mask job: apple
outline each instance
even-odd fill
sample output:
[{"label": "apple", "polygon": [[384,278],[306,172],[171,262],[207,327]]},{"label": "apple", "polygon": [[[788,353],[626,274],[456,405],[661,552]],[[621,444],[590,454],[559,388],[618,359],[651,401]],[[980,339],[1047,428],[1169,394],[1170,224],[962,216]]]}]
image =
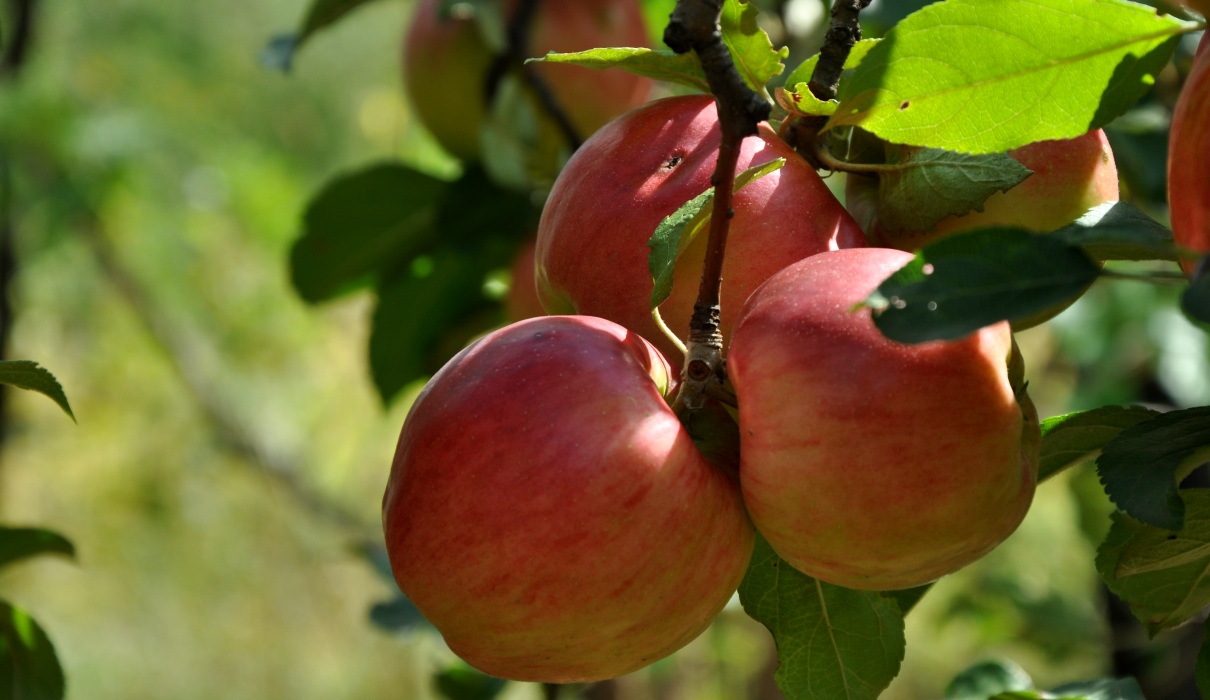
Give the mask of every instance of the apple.
[{"label": "apple", "polygon": [[[486,80],[495,57],[470,10],[472,3],[456,4],[450,16],[442,17],[439,11],[443,0],[418,0],[404,43],[404,80],[413,109],[438,142],[455,157],[473,162],[480,159],[480,128],[486,117]],[[551,51],[572,52],[611,46],[646,46],[649,40],[639,4],[634,0],[542,0],[529,29],[526,57],[540,57]],[[544,81],[582,139],[618,114],[644,102],[652,86],[649,80],[621,70],[594,71],[568,65],[529,65]],[[548,161],[568,146],[563,135],[534,99],[530,102],[541,117],[539,142]],[[516,9],[517,0],[510,0],[505,7],[510,17]]]},{"label": "apple", "polygon": [[[669,357],[677,356],[676,346],[661,334],[649,312],[653,285],[648,266],[648,240],[663,219],[710,186],[720,140],[715,102],[710,96],[694,95],[659,99],[629,112],[602,128],[574,154],[556,181],[540,218],[537,249],[538,292],[548,313],[583,313],[611,319],[655,343]],[[736,194],[723,271],[721,329],[726,337],[743,301],[761,282],[790,263],[825,250],[865,245],[864,235],[812,167],[763,123],[759,135],[743,141],[738,168],[742,170],[780,158],[787,160],[784,167],[749,184]],[[659,308],[666,325],[678,334],[686,334],[700,282],[707,236],[703,231],[683,253],[675,266],[673,294]]]},{"label": "apple", "polygon": [[1073,139],[1035,142],[1007,153],[1034,173],[1009,191],[992,194],[982,205],[982,210],[944,218],[928,232],[892,230],[879,224],[876,209],[878,178],[851,174],[846,179],[846,204],[875,245],[907,250],[914,250],[945,236],[977,228],[993,226],[1016,226],[1039,232],[1050,232],[1073,222],[1094,206],[1119,200],[1119,184],[1115,160],[1107,138],[1102,130],[1096,129]]},{"label": "apple", "polygon": [[459,353],[432,378],[411,407],[400,436],[382,506],[386,545],[398,586],[439,631],[454,652],[484,673],[510,679],[553,682],[591,681],[617,676],[643,667],[677,650],[702,632],[738,587],[751,555],[755,537],[734,479],[707,461],[665,401],[674,376],[666,360],[646,340],[607,320],[585,317],[542,317],[519,322],[488,334]]},{"label": "apple", "polygon": [[926,584],[983,556],[1016,529],[1031,503],[1036,481],[1039,434],[1037,415],[1020,381],[1011,380],[1008,367],[1013,348],[1008,324],[1001,322],[958,340],[905,345],[888,340],[874,326],[869,309],[853,310],[885,278],[912,258],[912,254],[892,249],[866,248],[825,252],[792,265],[774,275],[748,298],[733,334],[726,366],[738,397],[742,493],[754,523],[777,553],[795,568],[827,582],[858,589],[891,590]]},{"label": "apple", "polygon": [[[1202,253],[1210,252],[1210,48],[1210,32],[1202,37],[1189,75],[1174,108],[1170,132],[1168,168],[1168,193],[1172,230],[1176,244]],[[1195,261],[1183,261],[1182,266],[1187,274],[1192,274]]]}]

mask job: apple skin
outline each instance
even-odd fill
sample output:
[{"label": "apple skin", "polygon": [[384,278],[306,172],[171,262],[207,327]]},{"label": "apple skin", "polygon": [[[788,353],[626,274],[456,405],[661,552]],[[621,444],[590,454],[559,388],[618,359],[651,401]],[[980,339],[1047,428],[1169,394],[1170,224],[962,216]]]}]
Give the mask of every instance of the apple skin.
[{"label": "apple skin", "polygon": [[[1168,194],[1173,235],[1178,245],[1203,253],[1210,252],[1210,153],[1210,47],[1210,32],[1202,37],[1190,73],[1174,108],[1170,132],[1168,170]],[[1187,275],[1192,274],[1197,261],[1182,261],[1182,266]]]},{"label": "apple skin", "polygon": [[977,228],[993,226],[1015,226],[1039,232],[1049,232],[1069,224],[1093,207],[1119,199],[1119,182],[1115,160],[1107,138],[1102,130],[1096,129],[1073,139],[1035,142],[1007,153],[1034,173],[1006,192],[996,192],[984,202],[982,210],[944,218],[930,232],[890,231],[878,224],[876,210],[878,180],[874,177],[850,175],[846,181],[846,205],[868,235],[872,244],[904,250],[914,250],[948,235]]},{"label": "apple skin", "polygon": [[1036,412],[1023,388],[1015,390],[1007,368],[1013,343],[1007,323],[998,323],[958,340],[906,345],[887,340],[874,326],[869,309],[853,310],[884,279],[912,258],[908,252],[867,248],[823,253],[795,264],[774,275],[748,299],[734,332],[726,367],[738,395],[741,438],[741,486],[753,522],[781,557],[801,571],[828,582],[856,589],[893,590],[926,584],[981,557],[1015,531],[1029,507],[1036,485],[1039,432]]},{"label": "apple skin", "polygon": [[[583,313],[613,320],[654,342],[668,357],[680,357],[675,345],[663,336],[650,316],[649,302],[653,286],[648,266],[648,240],[660,222],[689,200],[709,188],[720,140],[714,99],[697,95],[659,99],[625,114],[598,131],[573,156],[556,181],[540,218],[537,252],[538,293],[548,313]],[[744,139],[738,165],[739,171],[782,157],[788,162],[781,169],[752,182],[735,195],[721,290],[721,329],[726,338],[744,300],[761,282],[786,265],[825,250],[866,245],[861,231],[816,172],[766,125],[761,123],[759,136]],[[683,253],[675,268],[673,294],[659,307],[667,327],[685,337],[700,283],[707,237],[704,231]]]},{"label": "apple skin", "polygon": [[[404,43],[404,80],[413,109],[438,142],[451,154],[463,160],[476,161],[480,158],[480,127],[486,117],[485,80],[494,59],[473,18],[454,16],[442,19],[438,12],[441,0],[420,0],[413,14]],[[528,56],[538,57],[550,52],[574,52],[600,47],[649,45],[648,33],[636,0],[544,0],[540,5],[529,34]],[[651,81],[622,70],[597,71],[566,65],[543,64],[529,67],[539,73],[583,139],[614,117],[646,100],[652,85]],[[561,133],[535,103],[542,116],[540,141],[553,153],[567,146]],[[509,16],[514,12],[517,0],[509,0]]]},{"label": "apple skin", "polygon": [[405,420],[384,498],[383,517],[387,549],[398,586],[444,636],[452,651],[483,672],[503,678],[561,683],[598,680],[631,672],[676,651],[704,630],[738,587],[751,555],[755,536],[734,480],[707,462],[662,397],[673,376],[665,359],[646,341],[612,322],[588,317],[544,317],[518,322],[485,336],[452,359],[424,388]]}]

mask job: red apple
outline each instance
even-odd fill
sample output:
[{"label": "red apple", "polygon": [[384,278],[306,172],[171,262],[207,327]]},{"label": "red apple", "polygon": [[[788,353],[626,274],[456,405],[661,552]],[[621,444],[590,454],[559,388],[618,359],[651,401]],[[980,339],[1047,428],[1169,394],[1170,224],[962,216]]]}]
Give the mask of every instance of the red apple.
[{"label": "red apple", "polygon": [[828,252],[803,260],[774,275],[748,299],[734,332],[726,365],[738,396],[743,497],[756,526],[782,558],[801,571],[825,581],[853,588],[886,590],[907,588],[930,582],[983,556],[1016,529],[1030,505],[1036,482],[1038,431],[1037,416],[1023,388],[1013,386],[1007,370],[1013,343],[1007,323],[998,323],[958,340],[905,345],[888,340],[874,327],[869,309],[853,310],[881,281],[913,257],[898,250],[867,248]]},{"label": "red apple", "polygon": [[927,232],[892,230],[879,224],[876,208],[878,181],[876,177],[849,175],[846,184],[846,204],[874,244],[904,250],[913,250],[947,235],[987,226],[1016,226],[1039,232],[1049,232],[1069,224],[1097,205],[1118,200],[1119,188],[1117,169],[1111,148],[1103,131],[1098,128],[1074,139],[1038,142],[1010,151],[1009,155],[1034,172],[1021,183],[1007,191],[994,193],[982,204],[982,210],[945,218]]},{"label": "red apple", "polygon": [[[1202,253],[1210,252],[1210,48],[1210,33],[1206,33],[1201,40],[1189,75],[1176,104],[1172,118],[1169,147],[1168,172],[1168,192],[1172,230],[1176,244]],[[1182,265],[1187,274],[1191,274],[1195,263],[1186,260]]]},{"label": "red apple", "polygon": [[411,408],[400,437],[382,508],[386,543],[398,585],[461,658],[487,674],[513,679],[558,682],[591,681],[631,672],[673,652],[700,634],[736,590],[751,555],[754,537],[734,479],[708,463],[664,400],[673,375],[665,359],[646,341],[614,323],[589,317],[545,317],[519,322],[489,334],[460,353],[433,377]]},{"label": "red apple", "polygon": [[[675,346],[660,333],[650,315],[649,302],[653,286],[648,266],[648,241],[660,221],[709,187],[720,139],[715,102],[710,96],[682,96],[655,101],[629,112],[600,130],[577,151],[557,180],[542,213],[538,234],[537,267],[539,294],[548,312],[578,312],[608,318],[655,342],[668,356],[675,356]],[[764,123],[758,136],[744,140],[739,161],[740,170],[785,157],[785,167],[748,185],[736,195],[723,273],[721,326],[726,337],[746,297],[765,279],[790,263],[825,250],[864,245],[863,235],[817,173]],[[703,232],[682,255],[675,268],[673,293],[659,308],[667,326],[678,334],[686,335],[701,276],[706,238]]]},{"label": "red apple", "polygon": [[[420,0],[412,17],[404,45],[404,77],[411,104],[423,123],[447,151],[461,159],[474,161],[480,158],[480,128],[486,116],[485,82],[494,57],[474,18],[463,12],[468,6],[455,6],[455,13],[443,19],[438,12],[442,0]],[[542,0],[530,28],[527,56],[538,57],[550,52],[574,52],[600,47],[648,45],[648,33],[636,0]],[[568,65],[530,65],[542,78],[583,139],[614,117],[646,100],[652,82],[622,70],[595,71]],[[549,161],[568,145],[562,134],[534,99],[530,101],[536,113],[541,114],[539,140]],[[517,0],[510,0],[506,8],[510,17],[515,10]]]}]

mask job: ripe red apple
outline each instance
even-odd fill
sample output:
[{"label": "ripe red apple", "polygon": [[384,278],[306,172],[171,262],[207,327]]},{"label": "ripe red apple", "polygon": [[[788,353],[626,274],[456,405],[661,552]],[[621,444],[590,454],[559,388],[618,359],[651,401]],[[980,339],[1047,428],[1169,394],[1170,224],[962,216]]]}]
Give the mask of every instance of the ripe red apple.
[{"label": "ripe red apple", "polygon": [[[418,0],[404,43],[404,77],[411,104],[423,123],[446,150],[461,159],[474,161],[480,158],[480,128],[486,116],[485,81],[494,57],[473,17],[466,14],[466,6],[455,6],[455,12],[445,19],[439,15],[440,0]],[[600,47],[648,45],[648,33],[636,0],[542,0],[529,30],[526,56],[539,57],[551,51],[572,52]],[[583,139],[618,114],[645,101],[652,82],[622,70],[595,71],[567,65],[543,64],[529,67],[540,75]],[[535,99],[530,104],[541,117],[539,142],[548,161],[568,144]],[[507,17],[514,13],[518,1],[508,0]]]},{"label": "ripe red apple", "polygon": [[[1206,33],[1200,42],[1193,66],[1176,104],[1171,122],[1168,168],[1168,192],[1172,230],[1176,244],[1201,252],[1210,252],[1210,48],[1210,33]],[[1185,260],[1182,265],[1186,273],[1191,275],[1195,262]]]},{"label": "ripe red apple", "polygon": [[826,252],[806,259],[775,274],[747,300],[734,332],[726,365],[739,400],[742,489],[752,520],[774,549],[795,568],[828,582],[859,589],[893,590],[921,585],[960,568],[988,552],[1015,530],[1029,507],[1035,489],[1039,433],[1036,413],[1023,387],[1013,386],[1007,369],[1013,344],[1007,323],[998,323],[959,340],[905,345],[888,340],[874,327],[869,309],[853,310],[881,281],[913,257],[906,251],[867,248]]},{"label": "ripe red apple", "polygon": [[1103,131],[1098,128],[1074,139],[1037,142],[1008,152],[1010,156],[1034,172],[1021,183],[1005,192],[996,192],[984,202],[982,210],[945,218],[929,231],[894,231],[879,224],[876,208],[878,177],[849,175],[846,184],[846,204],[874,244],[904,250],[913,250],[947,235],[988,226],[1016,226],[1039,232],[1049,232],[1069,224],[1097,205],[1118,200],[1119,188],[1117,169],[1111,148]]},{"label": "ripe red apple", "polygon": [[434,376],[411,408],[400,437],[382,507],[386,542],[397,583],[461,658],[485,673],[511,679],[558,682],[591,681],[631,672],[673,652],[701,633],[737,588],[750,558],[755,537],[733,478],[707,462],[664,400],[673,376],[665,359],[646,341],[614,323],[589,317],[545,317],[519,322],[489,334],[462,351]]},{"label": "ripe red apple", "polygon": [[[655,343],[666,355],[676,356],[675,346],[660,333],[648,310],[653,285],[648,266],[648,241],[660,221],[709,187],[720,140],[714,99],[708,96],[682,96],[655,101],[629,112],[601,129],[576,152],[556,181],[542,214],[538,233],[537,270],[539,294],[548,312],[590,314],[614,320]],[[739,160],[740,170],[785,157],[786,166],[745,186],[736,196],[723,271],[721,328],[726,336],[746,296],[773,273],[804,257],[829,249],[865,245],[860,229],[823,183],[819,175],[764,123],[758,136],[744,139]],[[667,326],[685,337],[701,277],[706,239],[703,232],[682,255],[675,268],[673,295],[659,307]]]}]

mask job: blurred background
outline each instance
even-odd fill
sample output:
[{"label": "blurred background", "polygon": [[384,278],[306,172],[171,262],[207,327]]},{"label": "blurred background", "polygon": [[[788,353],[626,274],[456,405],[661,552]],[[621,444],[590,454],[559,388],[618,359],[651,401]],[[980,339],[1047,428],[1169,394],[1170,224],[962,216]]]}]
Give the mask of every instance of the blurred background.
[{"label": "blurred background", "polygon": [[[419,382],[383,406],[368,375],[366,349],[372,305],[366,292],[311,307],[293,292],[287,261],[307,201],[331,178],[374,162],[401,161],[436,175],[456,172],[458,164],[440,151],[411,115],[401,88],[399,46],[411,5],[408,0],[370,3],[310,42],[285,74],[257,61],[269,38],[297,26],[308,5],[301,0],[66,3],[4,1],[0,38],[9,61],[0,77],[0,231],[14,254],[0,269],[11,296],[7,358],[35,359],[57,375],[71,401],[78,425],[42,396],[8,390],[0,447],[0,511],[5,524],[48,526],[74,541],[79,560],[39,559],[0,574],[0,594],[33,613],[55,642],[73,699],[440,698],[432,676],[455,662],[435,632],[392,616],[395,590],[375,560],[381,495],[399,427]],[[1018,534],[983,561],[940,582],[908,618],[908,658],[886,698],[936,698],[954,673],[982,659],[1012,659],[1042,687],[1130,670],[1150,678],[1148,698],[1176,697],[1189,662],[1180,631],[1151,642],[1107,603],[1092,563],[1110,508],[1092,471],[1084,466],[1047,483]],[[1206,335],[1178,313],[1173,290],[1132,282],[1101,283],[1055,321],[1021,335],[1035,400],[1044,416],[1111,403],[1200,404],[1210,395]],[[623,698],[774,698],[770,636],[733,604],[707,633],[677,655],[588,695]],[[1127,198],[1163,221],[1163,166],[1167,114],[1191,47],[1186,44],[1152,96],[1111,131]],[[824,3],[767,1],[769,32],[805,57],[819,41]],[[876,3],[866,18],[875,34],[920,2],[892,9]],[[24,54],[14,52],[16,9],[35,9]],[[510,683],[501,698],[542,698],[540,686]]]}]

